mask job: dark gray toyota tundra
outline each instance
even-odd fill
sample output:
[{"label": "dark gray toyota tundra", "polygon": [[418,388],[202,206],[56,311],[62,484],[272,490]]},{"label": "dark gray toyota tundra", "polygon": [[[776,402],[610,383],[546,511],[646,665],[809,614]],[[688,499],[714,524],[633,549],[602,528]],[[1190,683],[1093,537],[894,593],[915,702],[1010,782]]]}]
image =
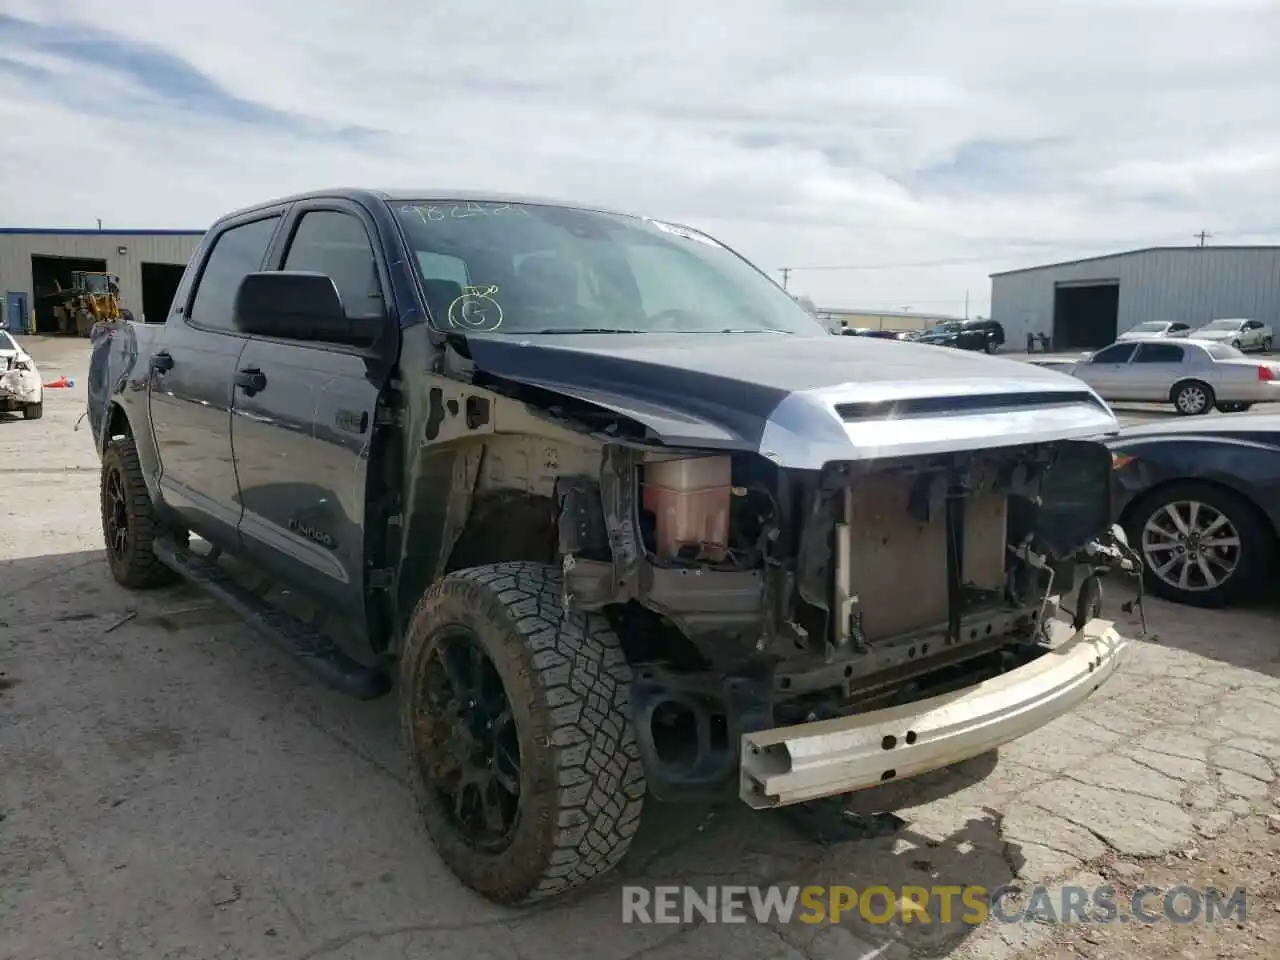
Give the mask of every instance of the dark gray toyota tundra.
[{"label": "dark gray toyota tundra", "polygon": [[[706,234],[672,223],[546,201],[432,191],[391,193],[341,190],[278,200],[219,219],[195,252],[163,324],[107,323],[95,329],[88,410],[101,460],[101,511],[108,563],[119,584],[142,589],[185,579],[201,584],[336,688],[366,699],[396,690],[422,817],[442,857],[464,882],[496,901],[519,904],[564,891],[610,869],[626,854],[646,802],[733,794],[755,809],[809,804],[974,757],[1039,727],[1076,706],[1118,669],[1126,643],[1097,615],[1098,576],[1133,555],[1111,526],[1111,455],[1096,438],[1116,431],[1113,412],[1080,380],[1011,360],[886,340],[834,337],[763,273]],[[246,568],[311,599],[325,626],[265,602],[237,572]]]}]

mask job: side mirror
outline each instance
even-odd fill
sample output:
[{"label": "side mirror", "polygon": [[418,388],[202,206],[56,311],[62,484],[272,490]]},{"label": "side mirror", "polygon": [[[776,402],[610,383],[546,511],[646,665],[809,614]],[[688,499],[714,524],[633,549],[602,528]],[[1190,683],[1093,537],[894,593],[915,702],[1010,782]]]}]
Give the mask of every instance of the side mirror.
[{"label": "side mirror", "polygon": [[364,319],[349,319],[332,278],[320,273],[297,271],[266,271],[246,275],[238,288],[233,307],[233,328],[242,333],[286,339],[360,345],[370,345],[385,326],[382,318]]}]

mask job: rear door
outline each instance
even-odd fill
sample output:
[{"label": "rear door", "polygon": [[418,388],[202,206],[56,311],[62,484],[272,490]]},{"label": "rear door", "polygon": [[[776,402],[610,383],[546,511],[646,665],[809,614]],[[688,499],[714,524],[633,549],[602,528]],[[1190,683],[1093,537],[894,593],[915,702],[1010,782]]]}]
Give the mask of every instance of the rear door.
[{"label": "rear door", "polygon": [[[232,439],[244,511],[239,530],[246,549],[270,573],[357,616],[363,615],[365,496],[375,409],[393,357],[384,355],[399,341],[393,329],[373,350],[339,344],[254,337],[239,358],[232,422]],[[278,269],[321,272],[333,279],[349,316],[378,316],[393,326],[384,292],[391,289],[386,267],[371,238],[378,236],[368,212],[356,204],[337,200],[301,202],[290,215],[271,266]]]},{"label": "rear door", "polygon": [[1128,399],[1155,402],[1168,402],[1175,382],[1186,373],[1186,348],[1177,344],[1165,342],[1145,342],[1140,344],[1130,363],[1134,395]]},{"label": "rear door", "polygon": [[1132,342],[1121,342],[1098,351],[1089,361],[1081,363],[1072,369],[1072,373],[1092,386],[1100,395],[1109,400],[1124,399],[1134,399],[1126,394],[1130,388],[1127,376],[1129,361],[1136,349],[1136,344]]}]

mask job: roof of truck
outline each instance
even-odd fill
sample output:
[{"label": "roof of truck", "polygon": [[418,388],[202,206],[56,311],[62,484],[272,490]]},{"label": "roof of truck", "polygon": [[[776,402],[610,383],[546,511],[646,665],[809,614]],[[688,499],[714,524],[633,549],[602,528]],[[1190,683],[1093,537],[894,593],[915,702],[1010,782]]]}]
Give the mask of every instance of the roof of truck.
[{"label": "roof of truck", "polygon": [[366,204],[374,202],[419,202],[435,200],[447,201],[513,203],[581,209],[626,216],[634,215],[595,204],[504,192],[448,188],[387,189],[336,187],[274,198],[239,209],[220,217],[220,221],[260,210],[311,199],[343,199]]}]

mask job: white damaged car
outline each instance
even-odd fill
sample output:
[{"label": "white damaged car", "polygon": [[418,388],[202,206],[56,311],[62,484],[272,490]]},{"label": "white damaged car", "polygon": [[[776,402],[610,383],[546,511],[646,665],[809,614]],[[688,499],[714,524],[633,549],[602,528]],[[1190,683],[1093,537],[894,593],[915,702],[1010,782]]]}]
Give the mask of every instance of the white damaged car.
[{"label": "white damaged car", "polygon": [[25,419],[39,419],[43,412],[43,384],[34,361],[9,333],[0,329],[0,411],[21,411]]}]

